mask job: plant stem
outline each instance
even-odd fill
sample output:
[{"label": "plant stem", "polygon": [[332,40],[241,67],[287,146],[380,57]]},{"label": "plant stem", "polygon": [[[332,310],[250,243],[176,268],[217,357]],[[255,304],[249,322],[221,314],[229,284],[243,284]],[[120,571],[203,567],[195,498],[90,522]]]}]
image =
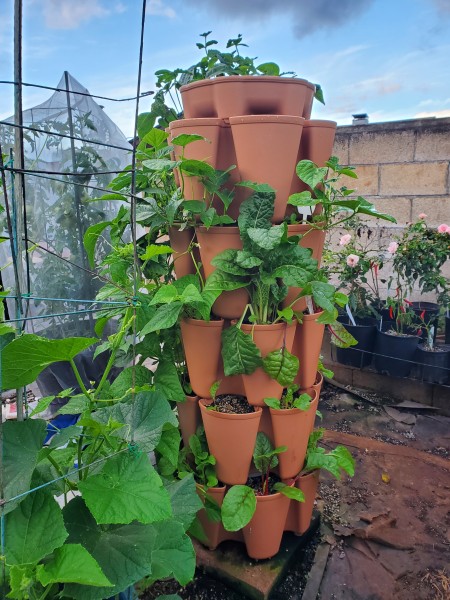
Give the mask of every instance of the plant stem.
[{"label": "plant stem", "polygon": [[70,359],[70,364],[74,373],[76,379],[79,385],[81,390],[90,402],[92,398],[85,386],[83,382],[79,372],[73,359]]}]

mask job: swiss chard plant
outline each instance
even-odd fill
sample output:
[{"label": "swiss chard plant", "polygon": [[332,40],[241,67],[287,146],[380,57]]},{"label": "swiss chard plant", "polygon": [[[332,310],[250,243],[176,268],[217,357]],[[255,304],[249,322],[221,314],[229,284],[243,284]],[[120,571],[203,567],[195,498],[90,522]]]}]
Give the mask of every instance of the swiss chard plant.
[{"label": "swiss chard plant", "polygon": [[315,207],[320,204],[321,209],[312,219],[311,223],[312,227],[327,230],[340,226],[356,215],[366,215],[396,223],[394,217],[383,213],[379,213],[374,205],[361,196],[354,197],[356,191],[340,183],[343,176],[353,179],[358,178],[354,167],[340,165],[337,157],[333,156],[326,162],[325,167],[319,167],[309,160],[301,160],[296,167],[296,172],[301,181],[307,184],[311,191],[309,190],[294,194],[289,197],[288,204],[297,207]]},{"label": "swiss chard plant", "polygon": [[273,409],[280,410],[286,410],[296,408],[305,411],[309,409],[312,399],[310,395],[306,393],[297,394],[299,386],[291,383],[285,390],[282,395],[281,399],[273,398],[265,398],[264,401],[267,406]]},{"label": "swiss chard plant", "polygon": [[[1,508],[4,515],[3,532],[5,550],[0,571],[6,574],[6,580],[2,582],[8,598],[18,600],[68,597],[83,600],[99,600],[117,594],[144,577],[154,580],[173,576],[183,585],[192,578],[195,567],[195,553],[187,532],[200,506],[193,476],[189,475],[177,484],[163,480],[152,465],[148,453],[155,451],[177,465],[179,437],[176,417],[166,396],[151,385],[140,369],[126,369],[108,386],[107,377],[119,345],[114,348],[103,378],[95,388],[85,386],[74,361],[76,355],[96,342],[97,338],[67,338],[63,340],[48,340],[28,333],[6,343],[2,351],[2,375],[4,388],[18,388],[30,384],[43,369],[54,362],[65,361],[72,367],[82,393],[68,396],[68,403],[59,410],[63,414],[80,416],[75,425],[59,430],[43,445],[47,435],[47,422],[41,419],[28,419],[22,422],[8,421],[3,425],[3,482]],[[132,315],[129,309],[118,335],[124,335]],[[34,411],[38,414],[48,405],[48,399],[43,399]]]},{"label": "swiss chard plant", "polygon": [[302,472],[309,473],[317,470],[324,469],[331,473],[337,479],[341,479],[343,471],[353,478],[355,471],[355,461],[348,449],[344,446],[340,445],[336,446],[333,450],[327,452],[324,448],[318,446],[318,442],[323,438],[324,433],[324,429],[316,429],[311,434],[308,443],[305,465]]},{"label": "swiss chard plant", "polygon": [[222,506],[222,522],[225,529],[229,531],[236,531],[242,528],[250,522],[255,512],[257,503],[256,496],[268,496],[273,493],[281,493],[289,498],[300,502],[304,502],[304,496],[302,491],[292,485],[288,485],[282,482],[271,483],[271,472],[278,464],[277,455],[288,450],[285,446],[273,448],[265,433],[259,432],[257,438],[253,454],[254,465],[260,474],[260,481],[253,487],[246,485],[238,485],[232,486],[225,496]]}]

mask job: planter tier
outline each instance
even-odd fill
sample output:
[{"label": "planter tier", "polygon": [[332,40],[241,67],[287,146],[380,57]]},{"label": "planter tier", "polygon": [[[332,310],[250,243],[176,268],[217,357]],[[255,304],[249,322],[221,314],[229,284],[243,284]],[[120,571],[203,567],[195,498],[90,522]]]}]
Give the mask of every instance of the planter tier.
[{"label": "planter tier", "polygon": [[[188,249],[191,244],[196,242],[195,229],[188,227],[182,230],[174,226],[169,228],[169,238],[171,247],[174,251],[172,255],[173,261],[173,266],[176,276],[178,279],[186,275],[195,274],[196,271],[194,263]],[[200,255],[198,247],[193,247],[193,255],[195,260],[199,265],[200,261]]]},{"label": "planter tier", "polygon": [[199,405],[199,400],[198,396],[186,396],[185,402],[177,402],[177,410],[179,426],[181,431],[183,443],[185,447],[189,447],[189,440],[192,435],[196,433],[198,426],[202,423]]},{"label": "planter tier", "polygon": [[[269,325],[257,325],[243,324],[241,328],[244,333],[253,336],[253,341],[259,349],[263,358],[272,351],[279,349],[285,346],[288,352],[292,352],[296,327],[295,321],[290,324],[280,323]],[[271,378],[267,374],[262,368],[257,368],[251,375],[242,375],[246,396],[248,401],[251,405],[265,407],[264,398],[272,397],[280,399],[283,391],[283,387],[278,382]]]},{"label": "planter tier", "polygon": [[310,473],[300,476],[296,482],[296,487],[303,491],[305,498],[305,502],[301,503],[292,501],[290,505],[285,527],[285,531],[290,531],[302,535],[309,529],[319,482],[319,471],[317,470]]},{"label": "planter tier", "polygon": [[262,409],[256,406],[254,413],[238,414],[228,414],[206,409],[210,401],[201,399],[200,404],[201,413],[210,452],[216,458],[216,471],[218,480],[229,485],[243,484],[247,481],[260,420]]},{"label": "planter tier", "polygon": [[315,384],[317,373],[317,369],[324,333],[325,325],[317,322],[317,320],[324,312],[312,314],[302,314],[303,321],[297,325],[293,349],[293,353],[299,358],[300,362],[299,370],[295,382],[302,390],[310,388]]},{"label": "planter tier", "polygon": [[[215,226],[208,229],[205,227],[200,227],[196,228],[196,233],[200,248],[199,248],[201,260],[206,277],[209,277],[215,270],[211,263],[214,257],[227,249],[231,249],[242,250],[242,241],[240,237],[238,227],[225,227]],[[219,317],[227,319],[239,319],[241,316],[248,301],[248,295],[245,289],[237,289],[237,290],[222,292],[215,302],[212,308],[212,312]]]},{"label": "planter tier", "polygon": [[216,380],[221,354],[221,334],[224,324],[222,319],[216,321],[214,320],[208,322],[194,319],[183,319],[180,325],[188,372],[191,386],[196,395],[205,398],[210,398],[210,389],[212,385]]},{"label": "planter tier", "polygon": [[285,216],[292,179],[294,175],[297,162],[297,155],[303,128],[304,119],[299,117],[280,115],[251,115],[230,117],[230,121],[239,172],[243,180],[269,184],[276,192],[275,206],[272,220],[275,224],[282,222]]},{"label": "planter tier", "polygon": [[303,117],[309,120],[315,91],[315,86],[306,80],[293,78],[285,78],[273,76],[227,76],[214,79],[203,80],[185,85],[180,88],[185,118],[219,117],[224,118],[235,116],[264,114],[291,115]]}]

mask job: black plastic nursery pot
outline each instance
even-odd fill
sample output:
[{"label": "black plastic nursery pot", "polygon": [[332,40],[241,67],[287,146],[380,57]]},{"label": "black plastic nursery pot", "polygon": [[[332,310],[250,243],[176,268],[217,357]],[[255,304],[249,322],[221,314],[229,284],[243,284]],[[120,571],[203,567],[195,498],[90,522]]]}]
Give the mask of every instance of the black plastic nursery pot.
[{"label": "black plastic nursery pot", "polygon": [[444,384],[450,380],[449,374],[450,362],[450,346],[436,346],[433,351],[425,349],[424,345],[420,344],[417,348],[415,355],[418,367],[418,374],[421,379],[429,383]]},{"label": "black plastic nursery pot", "polygon": [[382,331],[377,331],[377,335],[374,350],[374,365],[376,370],[380,373],[400,377],[407,377],[410,373],[414,362],[416,350],[420,340],[419,336],[411,335],[397,335]]},{"label": "black plastic nursery pot", "polygon": [[445,319],[445,344],[450,344],[450,316],[446,316]]},{"label": "black plastic nursery pot", "polygon": [[336,348],[336,360],[341,364],[361,368],[365,367],[371,364],[376,336],[376,320],[370,317],[360,318],[355,318],[356,325],[348,324],[348,317],[339,317],[338,321],[344,325],[347,330],[357,341],[357,345],[349,348]]},{"label": "black plastic nursery pot", "polygon": [[[412,309],[417,316],[416,322],[419,328],[420,327],[421,321],[419,317],[425,310],[425,313],[423,319],[428,324],[434,325],[434,334],[433,339],[436,340],[436,336],[438,327],[438,321],[440,309],[439,305],[435,303],[418,301],[419,302],[412,302]],[[427,331],[423,329],[421,337],[422,339],[426,340],[427,336]]]}]

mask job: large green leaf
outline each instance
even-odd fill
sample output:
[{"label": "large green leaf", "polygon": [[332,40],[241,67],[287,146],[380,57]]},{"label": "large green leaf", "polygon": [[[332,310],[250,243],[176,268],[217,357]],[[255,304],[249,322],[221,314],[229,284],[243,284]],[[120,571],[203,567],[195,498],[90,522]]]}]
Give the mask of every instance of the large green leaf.
[{"label": "large green leaf", "polygon": [[286,232],[286,224],[281,224],[279,225],[273,225],[270,229],[252,228],[247,228],[247,234],[249,237],[256,245],[265,250],[271,250],[279,246]]},{"label": "large green leaf", "polygon": [[34,382],[43,369],[55,362],[71,360],[81,351],[98,342],[97,338],[70,338],[55,340],[50,340],[31,334],[25,334],[15,339],[2,350],[2,363],[3,367],[2,382],[3,389],[16,389]]},{"label": "large green leaf", "polygon": [[60,508],[50,492],[43,490],[39,490],[29,494],[15,510],[7,515],[5,526],[5,545],[6,563],[11,564],[21,564],[34,563],[42,559],[63,544],[68,535],[64,525],[62,513]]},{"label": "large green leaf", "polygon": [[91,269],[95,268],[95,248],[98,240],[101,235],[105,229],[111,225],[111,221],[105,221],[107,222],[102,222],[89,226],[84,235],[83,242],[85,247]]},{"label": "large green leaf", "polygon": [[164,395],[159,392],[149,391],[135,394],[134,399],[131,395],[123,401],[96,411],[92,414],[92,418],[101,423],[106,424],[110,420],[120,423],[127,425],[113,433],[116,437],[120,437],[128,441],[133,440],[143,452],[149,452],[155,449],[160,440],[163,427],[167,423],[177,426],[177,419]]},{"label": "large green leaf", "polygon": [[299,207],[310,206],[316,205],[319,201],[318,199],[312,198],[310,191],[304,191],[300,193],[295,193],[290,196],[289,195],[288,204]]},{"label": "large green leaf", "polygon": [[222,355],[224,367],[224,374],[227,376],[238,374],[250,374],[263,364],[260,351],[249,335],[245,333],[235,325],[233,325],[222,331]]},{"label": "large green leaf", "polygon": [[328,169],[325,167],[317,167],[312,161],[308,160],[303,160],[298,163],[296,168],[296,172],[299,178],[305,183],[314,189],[316,185],[323,181],[327,174]]},{"label": "large green leaf", "polygon": [[151,384],[153,376],[153,374],[147,367],[140,365],[137,365],[125,368],[117,377],[111,385],[108,392],[115,398],[122,398],[130,389],[144,386],[146,384]]},{"label": "large green leaf", "polygon": [[204,141],[205,139],[204,137],[196,134],[180,134],[171,140],[171,144],[184,147],[195,141]]},{"label": "large green leaf", "polygon": [[151,526],[152,530],[152,539],[151,560],[152,577],[153,581],[174,577],[181,585],[185,585],[192,580],[195,572],[195,552],[190,538],[185,534],[183,524],[176,521],[166,521],[168,522],[157,523]]},{"label": "large green leaf", "polygon": [[246,233],[249,228],[268,229],[272,226],[271,220],[273,215],[275,198],[275,192],[256,192],[241,204],[238,223],[241,235]]},{"label": "large green leaf", "polygon": [[12,498],[25,492],[30,489],[30,484],[33,472],[38,460],[38,455],[42,447],[46,434],[47,423],[43,420],[37,419],[30,419],[21,422],[9,420],[2,425],[3,431],[3,461],[2,465],[3,487],[3,498],[7,501],[3,508],[5,514],[11,511],[16,507],[20,500],[7,502]]},{"label": "large green leaf", "polygon": [[98,587],[103,586],[113,586],[102,571],[97,562],[81,544],[66,544],[61,547],[56,549],[50,561],[43,565],[38,565],[36,573],[37,579],[44,587],[54,583],[76,583]]},{"label": "large green leaf", "polygon": [[228,531],[238,531],[248,524],[253,516],[256,509],[256,499],[254,491],[250,487],[243,485],[234,485],[228,491],[224,498],[221,510],[223,526]]},{"label": "large green leaf", "polygon": [[197,513],[203,506],[196,490],[196,486],[193,474],[190,474],[182,479],[168,483],[166,487],[169,493],[171,501],[173,515],[175,519],[183,524],[185,531],[187,531],[192,523]]},{"label": "large green leaf", "polygon": [[248,276],[248,270],[237,263],[237,256],[240,251],[235,249],[227,249],[214,257],[211,263],[214,267],[218,268],[219,270],[232,275],[244,276]]},{"label": "large green leaf", "polygon": [[155,388],[165,395],[171,401],[181,402],[185,400],[185,394],[180,382],[180,379],[176,367],[172,361],[163,359],[159,361],[155,374],[154,380]]},{"label": "large green leaf", "polygon": [[163,429],[156,451],[158,455],[158,472],[163,479],[165,477],[170,478],[174,474],[178,467],[181,438],[180,430],[176,427],[170,424],[166,424]]},{"label": "large green leaf", "polygon": [[223,291],[230,291],[245,287],[250,283],[249,275],[245,278],[222,271],[216,270],[207,278],[205,285],[204,292],[208,293],[211,292],[215,293]]},{"label": "large green leaf", "polygon": [[174,301],[174,302],[160,306],[150,321],[145,325],[141,331],[141,335],[145,335],[152,332],[172,327],[177,321],[183,306],[182,301]]},{"label": "large green leaf", "polygon": [[166,519],[171,516],[171,511],[169,495],[163,486],[160,478],[150,463],[148,457],[142,453],[139,457],[127,452],[112,457],[107,460],[99,473],[92,475],[80,482],[78,486],[89,509],[99,524],[128,524],[135,520],[145,523],[150,523]]},{"label": "large green leaf", "polygon": [[299,359],[294,355],[288,352],[286,348],[282,348],[271,352],[263,358],[263,367],[266,373],[284,387],[292,384],[297,374],[299,366]]},{"label": "large green leaf", "polygon": [[329,325],[329,329],[331,333],[331,342],[338,347],[343,348],[347,348],[358,344],[357,340],[350,334],[343,324],[337,321],[335,321]]},{"label": "large green leaf", "polygon": [[315,302],[318,306],[322,308],[326,311],[332,313],[334,310],[334,296],[335,290],[334,286],[328,283],[323,282],[319,281],[313,281],[311,284],[312,295]]}]

